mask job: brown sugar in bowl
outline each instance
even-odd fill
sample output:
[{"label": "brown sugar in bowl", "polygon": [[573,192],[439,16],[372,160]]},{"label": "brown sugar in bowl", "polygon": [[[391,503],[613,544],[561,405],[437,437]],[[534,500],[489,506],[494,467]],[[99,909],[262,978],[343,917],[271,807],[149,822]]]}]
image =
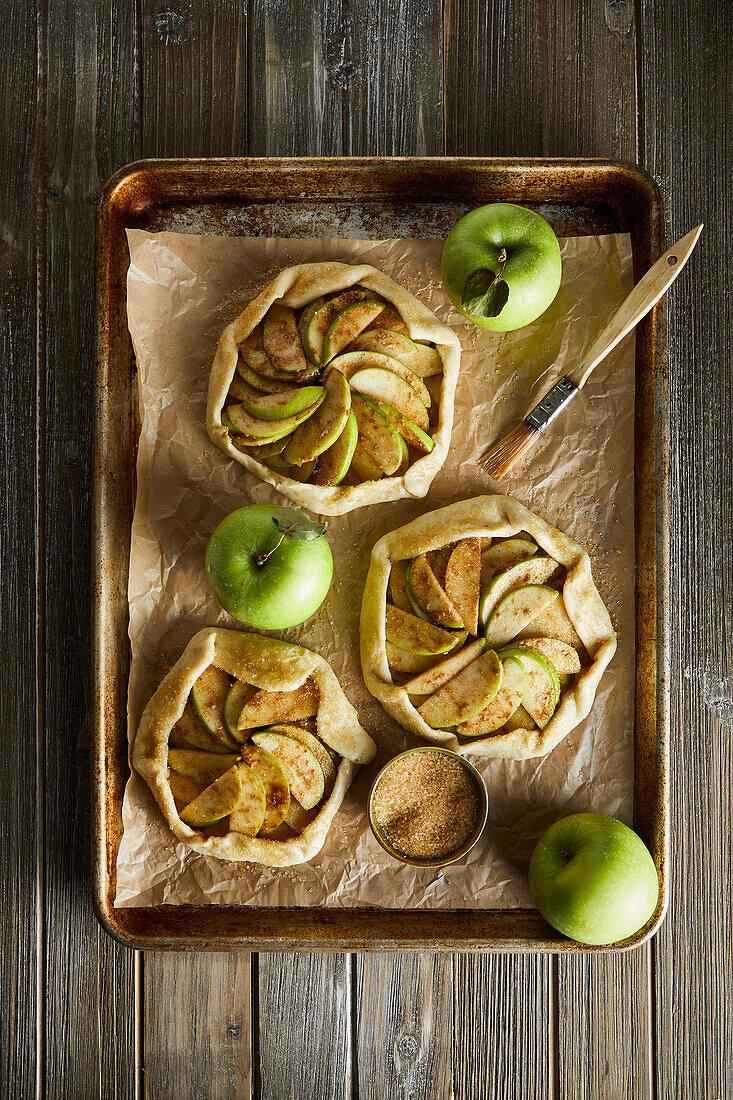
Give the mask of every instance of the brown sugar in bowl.
[{"label": "brown sugar in bowl", "polygon": [[477,842],[484,828],[488,814],[488,795],[482,775],[464,757],[444,748],[419,746],[396,756],[383,767],[372,784],[368,804],[369,821],[376,840],[395,859],[413,866],[437,867],[453,863],[467,855]]}]

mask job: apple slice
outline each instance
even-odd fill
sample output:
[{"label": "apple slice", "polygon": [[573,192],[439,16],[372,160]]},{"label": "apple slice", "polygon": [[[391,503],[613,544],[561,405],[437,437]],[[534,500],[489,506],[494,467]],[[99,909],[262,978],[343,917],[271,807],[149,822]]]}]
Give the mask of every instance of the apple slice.
[{"label": "apple slice", "polygon": [[222,425],[248,437],[249,441],[257,443],[273,442],[292,432],[307,420],[317,410],[324,399],[323,394],[318,400],[297,414],[275,421],[264,420],[251,415],[241,404],[226,407],[222,416]]},{"label": "apple slice", "polygon": [[318,714],[319,694],[313,682],[308,679],[296,689],[288,692],[259,690],[243,708],[238,721],[238,732],[241,737],[242,731],[281,722],[288,722]]},{"label": "apple slice", "polygon": [[241,793],[239,799],[230,816],[229,826],[232,831],[251,837],[256,836],[263,824],[266,813],[266,795],[263,783],[253,769],[245,763],[239,763],[238,770],[241,787]]},{"label": "apple slice", "polygon": [[286,776],[291,793],[305,810],[311,809],[317,805],[324,793],[324,775],[321,766],[312,751],[299,741],[285,734],[263,731],[253,734],[253,743],[271,753],[281,765]]},{"label": "apple slice", "polygon": [[486,629],[486,639],[489,646],[497,647],[504,646],[517,637],[518,633],[552,602],[558,598],[559,594],[555,589],[542,585],[525,585],[511,591],[500,600],[493,611]]},{"label": "apple slice", "polygon": [[[230,441],[233,447],[243,453],[251,455],[259,460],[282,451],[291,437],[288,435],[263,438],[256,438],[234,433],[228,425],[224,416],[222,418],[223,426],[228,428]],[[279,448],[272,450],[269,454],[265,451],[261,452],[261,448],[270,448],[277,443],[282,444]]]},{"label": "apple slice", "polygon": [[349,381],[356,373],[368,369],[376,369],[387,370],[401,378],[410,385],[420,399],[421,403],[428,409],[433,402],[429,391],[423,380],[398,360],[383,354],[374,352],[359,351],[355,352],[347,352],[333,359],[329,364],[332,368],[340,370]]},{"label": "apple slice", "polygon": [[459,628],[464,625],[456,609],[437,581],[424,555],[420,554],[411,561],[406,573],[406,593],[411,603],[415,601],[419,609],[432,621],[446,627]]},{"label": "apple slice", "polygon": [[429,695],[435,692],[480,656],[486,647],[484,638],[478,638],[469,645],[424,671],[407,682],[403,686],[409,694],[422,695]]},{"label": "apple slice", "polygon": [[258,461],[262,461],[282,452],[287,445],[290,437],[289,435],[284,436],[280,439],[258,445],[252,445],[244,444],[240,442],[241,437],[235,435],[230,437],[232,445],[237,449],[245,453],[249,454]]},{"label": "apple slice", "polygon": [[402,436],[398,434],[398,442],[401,452],[401,458],[398,466],[395,472],[394,476],[402,476],[408,470],[410,463],[410,456],[407,444]]},{"label": "apple slice", "polygon": [[263,396],[262,393],[248,383],[239,373],[235,373],[230,384],[226,400],[231,403],[242,402],[253,397]]},{"label": "apple slice", "polygon": [[480,594],[481,560],[479,541],[475,536],[463,540],[453,549],[446,565],[444,587],[447,597],[454,607],[467,630],[474,635],[478,635],[478,614]]},{"label": "apple slice", "polygon": [[357,422],[359,436],[355,455],[363,455],[379,468],[380,472],[390,476],[395,473],[399,467],[404,455],[401,438],[386,418],[371,404],[353,394],[352,406]]},{"label": "apple slice", "polygon": [[238,761],[239,755],[231,753],[216,755],[204,751],[180,749],[168,749],[168,764],[173,772],[198,784],[201,790],[210,785]]},{"label": "apple slice", "polygon": [[[261,420],[278,421],[298,414],[324,398],[324,388],[319,385],[314,386],[303,386],[289,389],[273,394],[260,394],[248,387],[249,393],[240,397],[241,404],[249,414]],[[247,385],[240,380],[240,388]]]},{"label": "apple slice", "polygon": [[412,609],[406,591],[406,573],[409,562],[408,560],[397,561],[392,562],[389,580],[389,592],[392,604],[403,611],[410,612]]},{"label": "apple slice", "polygon": [[416,654],[441,654],[453,649],[459,640],[455,635],[442,628],[399,609],[390,604],[386,604],[385,629],[387,640],[399,649]]},{"label": "apple slice", "polygon": [[504,726],[504,732],[512,732],[518,729],[531,730],[537,730],[536,724],[529,713],[525,709],[521,704],[514,713],[506,722]]},{"label": "apple slice", "polygon": [[172,771],[168,778],[170,789],[178,812],[198,797],[198,796],[208,784],[203,784],[188,777]]},{"label": "apple slice", "polygon": [[315,469],[316,463],[315,459],[300,465],[294,465],[288,466],[284,472],[291,479],[301,483],[305,483],[311,479],[311,476]]},{"label": "apple slice", "polygon": [[350,411],[341,433],[334,443],[319,456],[315,473],[312,480],[314,484],[322,486],[335,486],[340,484],[350,468],[358,439],[358,428],[355,414]]},{"label": "apple slice", "polygon": [[260,833],[273,832],[283,821],[290,803],[290,791],[285,773],[281,765],[274,756],[263,748],[252,744],[245,744],[242,749],[242,760],[256,773],[263,785],[266,801],[265,817],[260,829]]},{"label": "apple slice", "polygon": [[180,812],[180,818],[191,827],[204,827],[212,824],[229,815],[237,805],[242,791],[238,765],[234,765],[202,792]]},{"label": "apple slice", "polygon": [[438,374],[442,371],[442,362],[438,353],[434,348],[424,344],[417,344],[405,333],[379,327],[361,333],[349,346],[348,351],[358,351],[375,352],[390,356],[398,360],[411,371],[420,378]]},{"label": "apple slice", "polygon": [[521,537],[511,537],[502,542],[495,542],[482,552],[482,584],[487,584],[496,574],[507,570],[517,564],[534,556],[538,551],[538,546],[534,543]]},{"label": "apple slice", "polygon": [[534,636],[554,638],[567,644],[578,650],[584,651],[583,643],[567,613],[562,597],[555,602],[550,604],[522,631],[517,636],[517,640],[523,640],[527,637]]},{"label": "apple slice", "polygon": [[289,809],[285,819],[285,823],[296,835],[300,835],[315,819],[320,811],[319,807],[309,810],[304,810],[302,806],[293,798],[290,803]]},{"label": "apple slice", "polygon": [[363,450],[357,442],[351,465],[346,479],[344,483],[349,484],[359,484],[363,482],[376,481],[384,477],[384,473]]},{"label": "apple slice", "polygon": [[435,551],[430,552],[426,555],[436,578],[439,584],[444,587],[447,565],[455,545],[452,543]]},{"label": "apple slice", "polygon": [[521,661],[527,676],[527,687],[521,703],[540,729],[544,729],[549,722],[558,704],[560,693],[560,686],[557,672],[547,657],[537,651],[512,646],[500,651],[502,659],[513,658]]},{"label": "apple slice", "polygon": [[266,831],[264,828],[260,830],[260,838],[269,840],[283,842],[293,839],[298,834],[284,821],[272,830]]},{"label": "apple slice", "polygon": [[294,311],[287,307],[274,303],[269,309],[263,321],[263,348],[270,362],[275,369],[292,376],[293,372],[307,371],[309,368],[300,338]]},{"label": "apple slice", "polygon": [[500,690],[486,708],[472,718],[458,726],[456,732],[467,737],[474,737],[492,733],[501,728],[521,704],[527,688],[527,675],[521,662],[513,658],[507,657],[502,660],[502,676]]},{"label": "apple slice", "polygon": [[391,303],[386,305],[383,310],[374,321],[367,326],[367,329],[384,328],[394,332],[407,332],[407,325],[398,310]]},{"label": "apple slice", "polygon": [[260,392],[269,393],[274,393],[281,392],[288,389],[292,386],[292,378],[288,377],[287,380],[279,381],[275,379],[265,377],[249,366],[240,356],[237,365],[237,374],[246,384]]},{"label": "apple slice", "polygon": [[257,689],[252,685],[235,680],[230,689],[226,698],[223,711],[224,724],[231,737],[237,740],[237,723],[244,705],[252,699]]},{"label": "apple slice", "polygon": [[311,324],[316,313],[319,310],[325,305],[326,301],[324,297],[319,297],[305,307],[300,316],[298,323],[298,331],[299,337],[307,358],[316,367],[320,368],[321,364],[319,359],[310,343],[309,334]]},{"label": "apple slice", "polygon": [[436,729],[448,728],[468,720],[486,708],[500,689],[502,677],[502,664],[494,650],[488,650],[468,665],[417,708],[426,723]]},{"label": "apple slice", "polygon": [[556,572],[559,563],[547,556],[538,556],[519,563],[496,575],[481,595],[479,610],[479,620],[485,627],[499,602],[511,590],[530,584],[542,585]]},{"label": "apple slice", "polygon": [[239,348],[241,358],[248,367],[262,377],[273,380],[286,381],[291,385],[293,380],[291,375],[286,372],[282,372],[276,369],[270,361],[264,348],[263,339],[263,328],[260,324],[248,335]]},{"label": "apple slice", "polygon": [[423,431],[427,433],[429,426],[429,419],[427,409],[411,385],[392,371],[378,368],[368,368],[354,373],[350,380],[351,389],[378,402],[388,404],[414,423]]},{"label": "apple slice", "polygon": [[221,754],[230,751],[222,742],[215,740],[202,724],[189,699],[180,718],[176,723],[171,731],[170,738],[170,744],[179,748],[191,748]]},{"label": "apple slice", "polygon": [[386,653],[390,670],[399,674],[408,675],[425,672],[433,666],[437,659],[435,655],[422,655],[413,653],[397,648],[391,642],[386,641]]},{"label": "apple slice", "polygon": [[224,720],[224,708],[231,684],[231,678],[224,672],[211,664],[198,678],[191,689],[191,701],[198,717],[206,730],[216,741],[220,742],[228,749],[237,748],[237,744],[228,734]]},{"label": "apple slice", "polygon": [[336,772],[334,761],[328,750],[318,737],[302,727],[293,725],[276,725],[268,728],[267,733],[280,733],[291,737],[305,745],[311,751],[318,761],[323,772],[326,789],[330,792]]},{"label": "apple slice", "polygon": [[341,312],[349,306],[366,299],[374,299],[374,294],[361,287],[355,286],[328,300],[306,318],[305,311],[301,319],[299,330],[304,349],[311,362],[319,366],[324,364],[323,350],[326,333]]},{"label": "apple slice", "polygon": [[435,445],[433,439],[416,424],[391,406],[383,402],[377,402],[366,399],[368,403],[373,405],[379,412],[389,420],[408,445],[425,454],[431,453]]},{"label": "apple slice", "polygon": [[368,299],[346,307],[335,319],[327,331],[323,345],[323,362],[327,363],[342,352],[345,347],[371,322],[377,318],[384,308],[384,302],[374,299]]},{"label": "apple slice", "polygon": [[339,372],[327,370],[323,378],[324,399],[316,414],[293,433],[293,437],[283,453],[285,459],[296,466],[315,459],[334,444],[346,426],[351,407],[351,393],[347,382]]},{"label": "apple slice", "polygon": [[581,667],[579,655],[573,647],[564,642],[554,638],[530,637],[515,643],[522,648],[527,648],[543,654],[551,661],[559,676],[570,676],[579,672]]}]

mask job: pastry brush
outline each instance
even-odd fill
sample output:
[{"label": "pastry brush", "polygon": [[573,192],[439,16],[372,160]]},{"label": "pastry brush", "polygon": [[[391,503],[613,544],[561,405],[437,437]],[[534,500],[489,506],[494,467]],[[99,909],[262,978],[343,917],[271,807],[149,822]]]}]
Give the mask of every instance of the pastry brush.
[{"label": "pastry brush", "polygon": [[541,434],[584,385],[593,370],[654,306],[678,276],[688,260],[704,227],[700,224],[664,253],[635,286],[581,362],[558,381],[522,421],[484,455],[482,464],[492,477],[501,478],[537,441]]}]

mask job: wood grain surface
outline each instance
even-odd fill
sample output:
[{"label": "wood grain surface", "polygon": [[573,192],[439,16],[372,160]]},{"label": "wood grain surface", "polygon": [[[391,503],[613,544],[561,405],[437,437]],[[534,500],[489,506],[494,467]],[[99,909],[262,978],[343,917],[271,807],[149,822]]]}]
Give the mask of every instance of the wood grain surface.
[{"label": "wood grain surface", "polygon": [[[0,683],[0,715],[7,748],[0,761],[0,967],[7,1008],[0,1016],[0,1096],[196,1098],[466,1100],[727,1100],[733,1096],[733,938],[731,934],[731,773],[733,769],[733,399],[730,274],[733,215],[733,10],[726,0],[387,0],[379,4],[340,0],[8,0],[1,25],[3,122],[0,149],[0,295],[3,378],[2,576],[4,641]],[[670,296],[669,375],[671,442],[673,865],[671,915],[652,944],[630,954],[598,958],[403,955],[136,955],[108,940],[95,921],[89,899],[88,732],[93,211],[100,186],[113,171],[139,156],[249,155],[408,154],[590,155],[639,161],[659,180],[667,205],[669,241],[703,219],[707,224],[695,258]]]}]

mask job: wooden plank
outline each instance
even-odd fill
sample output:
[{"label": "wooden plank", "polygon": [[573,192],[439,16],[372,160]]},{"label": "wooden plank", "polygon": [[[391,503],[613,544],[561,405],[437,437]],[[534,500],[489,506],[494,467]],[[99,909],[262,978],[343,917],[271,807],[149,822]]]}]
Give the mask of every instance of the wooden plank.
[{"label": "wooden plank", "polygon": [[545,78],[545,0],[525,0],[519,4],[512,0],[445,0],[445,150],[448,155],[484,156],[489,155],[542,155],[545,151],[546,109]]},{"label": "wooden plank", "polygon": [[547,97],[546,152],[553,156],[593,156],[637,160],[636,49],[635,5],[629,0],[547,0],[545,35],[547,54]]},{"label": "wooden plank", "polygon": [[156,1100],[179,1100],[184,1097],[207,1097],[212,1100],[241,1100],[251,1095],[250,1031],[250,960],[247,952],[201,957],[194,954],[155,952],[145,956],[144,1034],[146,1094]]},{"label": "wooden plank", "polygon": [[358,1095],[361,1100],[381,1100],[385,1097],[408,1100],[412,1097],[448,1097],[452,1095],[453,1060],[453,968],[451,957],[424,953],[420,954],[381,954],[365,956],[360,960],[356,990],[356,1047],[358,1071]]},{"label": "wooden plank", "polygon": [[90,556],[89,551],[93,336],[93,207],[102,181],[113,169],[135,157],[134,126],[136,99],[133,14],[131,8],[92,0],[49,0],[43,25],[47,43],[46,158],[46,254],[42,272],[47,290],[40,309],[45,325],[45,401],[42,413],[46,584],[44,726],[46,765],[45,777],[47,950],[45,1021],[46,1092],[49,1097],[88,1096],[133,1097],[135,1089],[135,1001],[134,956],[110,940],[99,928],[89,904],[89,725],[86,707],[90,658]]},{"label": "wooden plank", "polygon": [[325,0],[318,4],[285,4],[268,0],[252,0],[250,8],[249,57],[249,130],[251,155],[338,155],[344,152],[344,114],[352,65],[349,56],[349,35],[344,19],[344,0]]},{"label": "wooden plank", "polygon": [[[545,3],[541,0],[518,5],[504,0],[488,5],[476,0],[448,0],[445,11],[445,42],[446,152],[457,155],[516,154],[540,155],[546,152],[545,31]],[[555,1032],[557,964],[553,959],[507,955],[459,957],[456,963],[454,1077],[457,1100],[555,1096],[557,1041]]]},{"label": "wooden plank", "polygon": [[[343,154],[350,72],[350,37],[341,0],[328,0],[318,5],[289,5],[267,0],[252,0],[249,18],[249,122],[250,150],[253,155]],[[351,967],[348,955],[281,955],[269,953],[259,956],[257,989],[258,1017],[256,1074],[261,1100],[284,1100],[292,1096],[302,1100],[326,1100],[349,1095],[351,1076]]]},{"label": "wooden plank", "polygon": [[667,208],[669,241],[704,219],[706,226],[688,270],[669,296],[669,389],[671,428],[670,556],[672,621],[671,654],[672,865],[670,914],[653,944],[656,1012],[656,1095],[662,1099],[728,1097],[733,1090],[731,1007],[733,1003],[733,939],[730,916],[732,870],[730,833],[733,756],[733,649],[730,642],[733,617],[733,379],[730,350],[733,339],[733,309],[727,283],[733,236],[732,134],[730,123],[733,62],[733,9],[723,0],[690,6],[643,0],[641,10],[642,161],[660,182]]},{"label": "wooden plank", "polygon": [[573,961],[560,960],[558,992],[559,1096],[566,1100],[613,1100],[626,1096],[644,1100],[652,1096],[652,1056],[651,1041],[653,1008],[649,994],[650,948],[646,944],[635,953],[613,956],[579,957]]},{"label": "wooden plank", "polygon": [[37,705],[37,591],[39,560],[36,548],[42,522],[37,510],[37,398],[36,329],[37,307],[36,237],[38,152],[36,146],[37,35],[34,12],[27,3],[11,1],[0,24],[0,50],[6,59],[0,89],[3,106],[3,141],[0,145],[0,356],[3,373],[0,401],[3,475],[0,479],[0,581],[3,593],[3,657],[0,666],[0,726],[12,739],[0,762],[0,888],[3,916],[0,926],[0,976],[6,1006],[0,1017],[0,1095],[11,1098],[33,1095],[36,1077],[37,1009],[37,930],[43,918],[37,904],[37,864],[43,845],[43,823],[39,816],[36,737],[43,716]]},{"label": "wooden plank", "polygon": [[[432,0],[408,0],[399,4],[355,4],[348,6],[352,66],[348,82],[346,149],[351,154],[407,155],[442,154],[444,150],[443,115],[443,46],[442,5]],[[389,1097],[450,1096],[452,1089],[453,996],[453,960],[448,956],[420,954],[371,954],[356,956],[355,1047],[358,1071],[357,1090],[361,1100]]]},{"label": "wooden plank", "polygon": [[[248,152],[247,79],[247,5],[244,0],[220,0],[214,6],[204,0],[165,6],[142,0],[142,104],[141,113],[142,155],[170,157],[244,155]],[[144,1006],[143,1056],[147,1094],[157,1097],[209,1096],[215,1098],[249,1096],[251,1083],[250,955],[156,953],[146,957],[143,969]]]},{"label": "wooden plank", "polygon": [[442,4],[434,0],[402,0],[399,4],[357,3],[349,5],[349,33],[351,41],[351,63],[348,73],[348,92],[346,150],[353,155],[392,155],[396,156],[442,154],[444,150],[443,105],[443,39]]},{"label": "wooden plank", "polygon": [[[634,161],[637,151],[636,48],[634,4],[589,0],[571,4],[558,0],[549,0],[547,16],[547,61],[548,75],[547,150],[550,155],[605,156]],[[569,1099],[610,1100],[631,1092],[641,1100],[651,1095],[651,1047],[650,952],[648,947],[617,957],[558,959],[558,1094]]]},{"label": "wooden plank", "polygon": [[301,954],[287,955],[267,953],[259,956],[258,995],[258,1055],[255,1071],[255,1094],[259,1100],[339,1100],[352,1094],[352,1056],[350,1024],[352,997],[351,967],[348,955]]},{"label": "wooden plank", "polygon": [[201,0],[172,5],[162,5],[151,0],[142,0],[142,145],[145,157],[246,155],[248,149],[247,126],[247,20],[245,0],[219,0],[214,4]]},{"label": "wooden plank", "polygon": [[555,1054],[555,1020],[553,986],[555,968],[551,957],[494,955],[478,956],[463,955],[456,958],[455,987],[455,1100],[524,1100],[529,1097],[553,1097]]}]

